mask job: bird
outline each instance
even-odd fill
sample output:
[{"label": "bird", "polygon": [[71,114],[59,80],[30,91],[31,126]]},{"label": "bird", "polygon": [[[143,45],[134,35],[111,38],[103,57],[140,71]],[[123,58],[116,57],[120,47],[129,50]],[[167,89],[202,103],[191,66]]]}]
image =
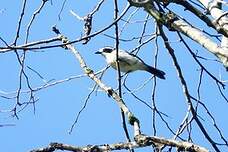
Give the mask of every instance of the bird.
[{"label": "bird", "polygon": [[[133,72],[139,70],[146,71],[161,79],[165,79],[165,72],[163,72],[163,71],[146,64],[142,59],[135,55],[123,50],[119,49],[118,52],[118,58],[120,70],[121,72],[128,73]],[[110,47],[108,46],[103,48],[102,48],[95,52],[95,54],[100,54],[105,58],[107,63],[113,68],[117,70],[116,57],[116,50],[114,47]]]}]

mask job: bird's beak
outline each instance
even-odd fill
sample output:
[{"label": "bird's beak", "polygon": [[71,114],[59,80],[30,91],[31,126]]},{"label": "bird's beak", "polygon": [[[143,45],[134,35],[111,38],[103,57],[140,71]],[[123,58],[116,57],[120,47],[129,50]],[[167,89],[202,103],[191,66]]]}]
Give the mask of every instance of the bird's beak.
[{"label": "bird's beak", "polygon": [[94,53],[96,54],[102,54],[102,52],[98,51],[96,52]]}]

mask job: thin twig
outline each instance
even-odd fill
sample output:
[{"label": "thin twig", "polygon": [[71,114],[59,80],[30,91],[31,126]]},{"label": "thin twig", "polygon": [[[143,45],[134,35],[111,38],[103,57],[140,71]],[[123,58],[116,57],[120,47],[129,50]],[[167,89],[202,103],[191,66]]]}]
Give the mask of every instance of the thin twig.
[{"label": "thin twig", "polygon": [[36,17],[41,11],[45,4],[48,0],[42,0],[42,2],[39,8],[34,12],[32,17],[27,27],[26,34],[25,45],[28,41],[28,39],[31,26]]},{"label": "thin twig", "polygon": [[13,46],[9,48],[7,47],[8,48],[2,47],[0,47],[0,52],[5,49],[11,49],[4,52],[8,52],[16,49],[19,50],[27,50],[25,51],[32,50],[40,50],[53,48],[60,47],[64,47],[65,45],[72,44],[80,42],[89,38],[91,38],[99,34],[100,34],[109,29],[117,22],[126,14],[130,7],[130,5],[128,4],[123,11],[116,20],[115,20],[110,24],[107,26],[106,26],[100,30],[91,34],[87,36],[85,36],[81,38],[75,39],[77,40],[67,42],[66,44],[61,44],[45,46],[33,47],[26,47],[26,48],[22,46],[22,47]]},{"label": "thin twig", "polygon": [[197,124],[201,131],[205,137],[209,142],[212,146],[216,152],[220,152],[219,148],[218,148],[216,143],[214,141],[210,136],[204,126],[201,122],[197,116],[197,114],[192,104],[191,98],[190,94],[188,90],[187,84],[182,73],[182,71],[180,67],[176,57],[174,53],[174,51],[170,45],[169,46],[168,39],[165,34],[160,24],[159,26],[160,34],[163,40],[164,40],[165,46],[167,48],[168,52],[170,55],[173,61],[173,63],[177,71],[178,76],[183,89],[183,92],[185,96],[188,107],[193,117],[193,118]]},{"label": "thin twig", "polygon": [[[121,81],[121,76],[119,60],[119,55],[118,57],[119,53],[119,28],[118,23],[117,21],[114,25],[115,29],[115,49],[117,50],[116,53],[116,59],[117,75],[118,89],[120,98],[122,98],[122,94]],[[129,133],[126,122],[125,115],[124,111],[121,109],[120,108],[121,112],[122,126],[123,126],[124,132],[128,142],[132,142],[131,141]],[[119,13],[118,6],[118,1],[116,0],[114,0],[114,19],[115,21],[118,17],[118,11]],[[129,149],[130,152],[134,152],[134,150],[133,149]]]}]

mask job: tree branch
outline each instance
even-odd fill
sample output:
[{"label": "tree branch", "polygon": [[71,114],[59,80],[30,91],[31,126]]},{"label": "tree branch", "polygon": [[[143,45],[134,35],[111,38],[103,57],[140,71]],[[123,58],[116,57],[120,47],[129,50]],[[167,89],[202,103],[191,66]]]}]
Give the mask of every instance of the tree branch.
[{"label": "tree branch", "polygon": [[128,142],[123,143],[123,142],[112,144],[97,145],[93,145],[81,146],[83,147],[69,145],[61,143],[50,143],[50,145],[46,147],[42,148],[35,149],[30,151],[31,152],[52,152],[58,150],[65,150],[75,152],[93,152],[95,151],[100,152],[104,152],[118,150],[124,150],[133,149],[150,146],[158,145],[158,144],[162,145],[175,147],[180,151],[199,152],[209,152],[208,150],[203,147],[201,147],[192,143],[179,141],[174,140],[170,139],[167,139],[155,136],[149,136],[141,135],[136,137],[137,138],[136,141]]},{"label": "tree branch", "polygon": [[[163,13],[156,9],[152,2],[148,0],[143,0],[146,2],[133,2],[133,0],[127,0],[130,1],[130,4],[138,7],[142,7],[152,16],[161,24],[164,25],[170,30],[178,31],[185,35],[193,40],[198,43],[205,48],[210,52],[217,56],[222,62],[224,66],[228,68],[228,51],[222,47],[221,47],[214,42],[208,37],[203,34],[203,32],[191,25],[183,20],[178,18],[177,15],[172,12],[173,13],[166,13],[168,14]],[[134,0],[137,1],[139,0]]]},{"label": "tree branch", "polygon": [[60,34],[59,30],[54,27],[53,26],[53,31],[60,36],[62,41],[65,46],[64,48],[69,50],[72,52],[79,62],[81,67],[84,71],[84,73],[94,81],[95,81],[100,88],[116,101],[120,108],[125,114],[128,118],[129,123],[134,127],[134,134],[135,136],[140,134],[140,128],[139,121],[128,108],[121,97],[120,97],[116,91],[110,87],[105,85],[94,73],[93,70],[88,67],[84,61],[83,57],[80,54],[75,48],[73,45],[69,44],[69,40],[67,38]]}]

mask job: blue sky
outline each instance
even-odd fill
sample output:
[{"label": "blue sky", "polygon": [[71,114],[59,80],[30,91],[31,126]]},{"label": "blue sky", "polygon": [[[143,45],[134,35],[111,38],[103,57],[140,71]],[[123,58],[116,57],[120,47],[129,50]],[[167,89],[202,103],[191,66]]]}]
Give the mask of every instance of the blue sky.
[{"label": "blue sky", "polygon": [[[0,128],[1,140],[0,145],[2,151],[11,152],[17,151],[18,152],[28,151],[35,148],[46,146],[51,142],[61,142],[74,145],[100,144],[113,143],[125,141],[125,137],[123,133],[119,108],[115,102],[99,89],[92,94],[85,109],[82,113],[78,121],[71,134],[68,132],[76,118],[94,84],[87,76],[76,79],[35,92],[35,96],[38,100],[35,105],[35,112],[32,104],[28,106],[18,114],[19,119],[12,117],[12,113],[8,112],[0,112],[0,124],[12,124],[15,126],[6,126]],[[32,25],[29,37],[29,42],[37,41],[51,38],[56,36],[51,30],[52,26],[56,25],[65,36],[72,40],[80,38],[83,32],[83,22],[75,18],[69,11],[72,10],[81,16],[84,16],[93,9],[95,5],[98,1],[85,0],[77,1],[68,0],[61,14],[61,19],[59,20],[58,15],[61,9],[63,1],[57,1],[47,2],[42,10]],[[44,78],[42,79],[34,72],[26,68],[25,70],[29,77],[31,85],[35,88],[43,85],[47,82],[52,82],[83,74],[78,62],[74,56],[69,51],[62,48],[52,48],[52,49],[29,51],[26,56],[25,64],[38,72]],[[158,80],[156,92],[156,106],[162,112],[168,115],[168,117],[164,117],[174,131],[177,130],[187,111],[187,105],[182,91],[182,87],[177,76],[174,66],[161,38],[158,38],[159,53],[158,58],[158,68],[166,72],[167,80]],[[204,73],[201,89],[201,99],[216,119],[217,124],[223,133],[224,137],[228,138],[226,110],[227,112],[227,102],[221,97],[216,84],[208,75]],[[192,96],[197,97],[197,88],[199,80],[199,68],[184,46],[180,43],[176,34],[165,30],[169,33],[168,36],[182,69]],[[15,37],[18,21],[22,5],[22,1],[11,1],[0,1],[0,35],[9,45],[13,42]],[[107,37],[102,34],[106,34],[114,36],[114,27],[91,39],[88,45],[74,44],[84,58],[87,65],[95,71],[102,69],[106,65],[102,57],[94,54],[95,51],[104,46],[115,46],[115,40]],[[20,68],[14,52],[0,53],[0,67],[1,71],[0,80],[0,95],[4,95],[4,93],[14,92],[18,89],[19,83],[19,72]],[[152,124],[152,114],[151,110],[132,96],[123,88],[124,93],[123,98],[130,109],[140,120],[142,132],[148,135],[153,135]],[[95,15],[93,22],[93,32],[97,31],[113,22],[113,1],[106,1]],[[147,14],[141,9],[132,17],[132,22],[125,27],[121,35],[121,39],[130,39],[133,37],[137,37],[141,34],[143,22]],[[28,0],[24,18],[22,21],[20,37],[17,44],[23,44],[25,40],[25,35],[27,26],[34,12],[40,5],[42,1],[34,1]],[[126,82],[127,86],[133,90],[137,88],[150,78],[150,74],[143,72],[136,72],[130,74]],[[218,78],[222,75],[222,80],[228,80],[227,74],[223,67],[220,63],[210,60],[201,60],[211,73]],[[139,56],[148,64],[153,65],[156,47],[154,41],[152,41],[140,49]],[[221,140],[205,110],[200,106],[198,115],[210,134],[216,141],[221,142]],[[192,138],[195,143],[210,149],[213,149],[204,138],[194,121],[192,124]],[[135,94],[150,105],[153,85],[153,79]],[[116,70],[110,69],[105,72],[102,79],[105,84],[114,88],[118,86]],[[168,138],[172,138],[173,136],[158,116],[156,116],[157,136]],[[217,59],[201,47],[187,38],[186,40],[189,45],[202,56],[212,59]],[[15,104],[15,99],[8,100],[0,97],[0,111],[8,110],[12,109]],[[129,51],[139,45],[137,40],[134,41],[120,42],[120,47]],[[146,31],[149,35],[154,33],[155,27],[153,19],[150,19]],[[119,8],[121,13],[128,2],[122,1]],[[125,21],[136,8],[131,8],[124,17]],[[206,26],[194,18],[190,19],[200,27]],[[21,101],[28,101],[28,94],[22,94]],[[28,90],[26,82],[23,78],[22,90]],[[130,134],[133,140],[133,131],[130,125],[128,126]],[[119,21],[120,29],[124,26],[125,22]],[[184,12],[178,8],[175,12]],[[188,15],[185,11],[182,15],[188,17]],[[222,92],[227,96],[227,89]],[[145,41],[151,37],[147,37],[142,40]],[[5,45],[0,41],[0,47]],[[224,151],[228,147],[222,147]],[[187,134],[182,135],[185,138]]]}]

